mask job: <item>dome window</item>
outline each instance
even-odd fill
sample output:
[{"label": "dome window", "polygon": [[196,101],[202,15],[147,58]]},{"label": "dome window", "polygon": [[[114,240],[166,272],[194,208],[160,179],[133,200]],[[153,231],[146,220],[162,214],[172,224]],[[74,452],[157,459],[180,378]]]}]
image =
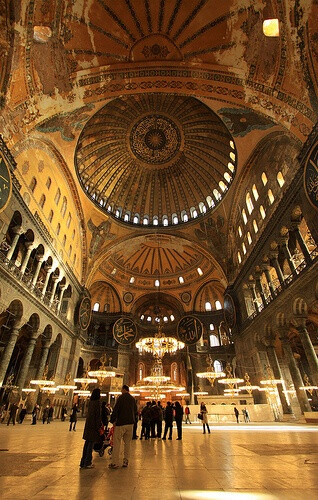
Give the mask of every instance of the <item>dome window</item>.
[{"label": "dome window", "polygon": [[203,275],[203,272],[201,268],[199,267],[198,266],[197,271],[200,277],[201,276]]},{"label": "dome window", "polygon": [[282,187],[284,185],[285,181],[282,173],[279,171],[277,175],[277,181],[280,187]]},{"label": "dome window", "polygon": [[156,286],[154,287],[159,287],[160,285],[160,280],[156,279],[154,285]]},{"label": "dome window", "polygon": [[217,300],[215,303],[215,306],[216,310],[220,310],[222,309],[222,305],[220,301]]},{"label": "dome window", "polygon": [[148,216],[145,216],[143,219],[143,225],[148,225],[149,221]]},{"label": "dome window", "polygon": [[242,230],[240,225],[238,228],[238,233],[241,238],[242,236]]},{"label": "dome window", "polygon": [[198,216],[197,209],[196,211],[195,207],[191,207],[190,209],[190,213],[192,218],[196,218]]},{"label": "dome window", "polygon": [[212,311],[212,307],[211,303],[207,301],[206,303],[205,301],[205,311]]},{"label": "dome window", "polygon": [[210,324],[209,327],[210,330],[213,331],[215,330],[214,324]]},{"label": "dome window", "polygon": [[165,323],[168,322],[168,318],[169,317],[165,316],[164,315],[163,320]]},{"label": "dome window", "polygon": [[248,192],[246,195],[246,203],[249,214],[251,214],[254,208],[254,207],[250,193]]},{"label": "dome window", "polygon": [[151,316],[147,316],[147,322],[151,322],[152,319]]},{"label": "dome window", "polygon": [[181,218],[182,222],[188,222],[188,216],[186,211],[184,209],[181,213]]},{"label": "dome window", "polygon": [[226,191],[227,187],[223,181],[220,181],[219,184],[220,189],[224,192]]},{"label": "dome window", "polygon": [[234,153],[232,152],[230,152],[230,155],[229,153],[231,160],[235,162],[236,157]]},{"label": "dome window", "polygon": [[153,218],[153,225],[157,226],[159,222],[158,219],[157,215],[156,217],[155,215]]},{"label": "dome window", "polygon": [[218,335],[212,334],[210,336],[210,347],[216,347],[220,345],[219,340],[217,336]]},{"label": "dome window", "polygon": [[172,313],[170,316],[170,320],[173,322],[175,319],[174,315]]},{"label": "dome window", "polygon": [[215,205],[213,198],[211,196],[207,196],[206,199],[207,203],[209,207],[209,208],[213,208]]},{"label": "dome window", "polygon": [[140,317],[141,320],[143,320],[145,316],[142,314]]},{"label": "dome window", "polygon": [[270,204],[274,204],[273,203],[275,199],[271,189],[269,189],[268,192],[268,196]]},{"label": "dome window", "polygon": [[213,194],[216,200],[219,201],[223,198],[222,197],[218,190],[216,189],[214,189],[213,192]]},{"label": "dome window", "polygon": [[172,218],[173,224],[177,225],[179,222],[178,218],[176,214],[172,214]]},{"label": "dome window", "polygon": [[184,283],[184,279],[181,275],[178,279],[180,284],[183,284]]},{"label": "dome window", "polygon": [[235,167],[234,166],[230,161],[228,164],[229,165],[227,165],[229,170],[233,173]]},{"label": "dome window", "polygon": [[267,184],[268,180],[265,172],[263,172],[261,176],[261,180],[262,180],[264,186]]},{"label": "dome window", "polygon": [[240,252],[238,252],[237,255],[238,260],[239,264],[243,261],[242,260]]},{"label": "dome window", "polygon": [[229,183],[232,181],[232,178],[228,172],[225,172],[224,175],[225,180]]},{"label": "dome window", "polygon": [[113,275],[115,275],[117,271],[116,267],[115,269],[114,267],[111,273]]},{"label": "dome window", "polygon": [[136,214],[133,219],[133,223],[136,224],[140,223],[139,222],[139,216],[140,215]]},{"label": "dome window", "polygon": [[164,226],[168,226],[168,219],[167,215],[164,215],[162,219],[163,225]]},{"label": "dome window", "polygon": [[98,312],[100,307],[100,304],[97,302],[96,302],[93,307],[93,311],[96,312]]},{"label": "dome window", "polygon": [[248,232],[247,235],[247,239],[249,244],[253,243],[252,242],[252,240],[250,232]]},{"label": "dome window", "polygon": [[265,209],[264,208],[262,204],[260,207],[260,212],[262,219],[265,219],[266,215]]},{"label": "dome window", "polygon": [[252,188],[252,190],[255,201],[257,201],[259,197],[258,191],[255,184],[254,184]]},{"label": "dome window", "polygon": [[133,276],[131,277],[129,282],[131,283],[129,284],[133,284],[135,281],[135,277]]},{"label": "dome window", "polygon": [[206,213],[206,207],[202,201],[201,203],[200,201],[199,206],[200,213]]},{"label": "dome window", "polygon": [[256,233],[258,232],[258,226],[256,221],[254,218],[253,222],[253,226],[255,234]]},{"label": "dome window", "polygon": [[247,217],[245,209],[243,209],[242,212],[242,217],[245,225],[246,223],[247,225]]},{"label": "dome window", "polygon": [[128,213],[125,213],[124,220],[126,222],[130,221],[129,220],[129,216]]},{"label": "dome window", "polygon": [[233,141],[231,139],[230,142],[230,147],[233,149],[235,149],[235,146]]}]

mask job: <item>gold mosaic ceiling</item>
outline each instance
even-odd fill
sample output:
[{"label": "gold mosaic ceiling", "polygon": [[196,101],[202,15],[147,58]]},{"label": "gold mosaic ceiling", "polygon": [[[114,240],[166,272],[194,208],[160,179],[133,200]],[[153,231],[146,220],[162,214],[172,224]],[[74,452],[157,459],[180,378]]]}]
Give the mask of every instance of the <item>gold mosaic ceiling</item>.
[{"label": "gold mosaic ceiling", "polygon": [[167,225],[187,222],[215,208],[227,191],[235,175],[236,157],[235,145],[231,135],[219,117],[200,101],[192,97],[176,96],[164,94],[150,94],[142,96],[129,96],[115,99],[99,110],[86,124],[78,141],[75,157],[77,172],[83,188],[92,201],[104,211],[126,222],[144,225]]}]

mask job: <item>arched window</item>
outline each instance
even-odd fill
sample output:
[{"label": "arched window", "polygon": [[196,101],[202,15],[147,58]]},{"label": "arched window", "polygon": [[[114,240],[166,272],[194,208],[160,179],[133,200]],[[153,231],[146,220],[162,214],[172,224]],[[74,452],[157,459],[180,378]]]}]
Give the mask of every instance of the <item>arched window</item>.
[{"label": "arched window", "polygon": [[51,185],[52,182],[50,177],[49,176],[46,182],[46,186],[48,190],[50,189]]},{"label": "arched window", "polygon": [[184,278],[181,276],[180,275],[178,279],[180,284],[183,284],[184,282]]},{"label": "arched window", "polygon": [[268,192],[268,196],[270,204],[272,204],[274,202],[274,198],[275,199],[271,189],[269,189]]},{"label": "arched window", "polygon": [[214,323],[213,325],[212,322],[209,326],[209,329],[212,331],[216,330],[215,329]]},{"label": "arched window", "polygon": [[198,266],[197,271],[200,277],[201,276],[203,275],[203,272],[201,268],[199,267]]},{"label": "arched window", "polygon": [[241,238],[242,236],[242,230],[240,225],[238,228],[238,233]]},{"label": "arched window", "polygon": [[63,197],[63,200],[60,213],[61,213],[62,217],[64,218],[66,212],[67,206],[67,201],[66,197]]},{"label": "arched window", "polygon": [[162,220],[163,226],[168,226],[168,219],[167,215],[163,215]]},{"label": "arched window", "polygon": [[143,221],[143,225],[148,225],[149,223],[149,218],[146,214],[146,216],[144,216]]},{"label": "arched window", "polygon": [[225,172],[224,175],[225,180],[229,183],[232,181],[232,178],[228,172]]},{"label": "arched window", "polygon": [[213,334],[211,334],[210,337],[210,347],[216,347],[220,345],[219,339],[217,335]]},{"label": "arched window", "polygon": [[229,170],[233,173],[235,167],[234,166],[230,161],[228,164],[228,166]]},{"label": "arched window", "polygon": [[66,242],[66,235],[63,236],[62,245],[65,246]]},{"label": "arched window", "polygon": [[100,307],[100,304],[97,302],[96,302],[93,307],[93,311],[96,312],[98,312]]},{"label": "arched window", "polygon": [[216,200],[219,201],[223,198],[222,197],[218,190],[216,189],[214,189],[213,192],[213,194]]},{"label": "arched window", "polygon": [[72,247],[70,244],[68,255],[70,258],[72,251]]},{"label": "arched window", "polygon": [[234,153],[232,152],[230,152],[230,157],[232,161],[235,161],[235,157],[236,158]]},{"label": "arched window", "polygon": [[280,187],[282,187],[284,185],[285,181],[283,175],[281,171],[280,170],[277,174],[277,181]]},{"label": "arched window", "polygon": [[53,210],[50,210],[50,212],[48,218],[49,222],[51,223],[53,219],[54,214]]},{"label": "arched window", "polygon": [[76,254],[74,254],[73,259],[73,265],[75,265],[76,259]]},{"label": "arched window", "polygon": [[263,205],[260,205],[260,212],[262,219],[265,219],[266,215],[265,209],[264,209]]},{"label": "arched window", "polygon": [[206,302],[205,303],[205,311],[212,311],[212,306],[210,302],[208,301]]},{"label": "arched window", "polygon": [[255,234],[256,233],[258,232],[258,226],[256,221],[254,218],[253,222],[253,226]]},{"label": "arched window", "polygon": [[156,279],[154,283],[155,288],[156,287],[159,287],[160,285],[160,280]]},{"label": "arched window", "polygon": [[133,284],[135,281],[135,277],[133,276],[131,276],[129,282],[131,284]]},{"label": "arched window", "polygon": [[261,176],[261,180],[262,180],[264,186],[267,184],[268,180],[265,172],[263,172]]},{"label": "arched window", "polygon": [[37,184],[37,181],[35,177],[33,177],[30,183],[29,188],[31,192],[34,192]]},{"label": "arched window", "polygon": [[248,192],[246,195],[246,203],[249,214],[251,214],[254,208],[254,207],[250,193]]},{"label": "arched window", "polygon": [[252,240],[250,232],[247,232],[247,239],[249,244],[253,243],[252,242]]},{"label": "arched window", "polygon": [[245,225],[246,223],[247,225],[247,217],[245,209],[243,209],[242,212],[242,217]]},{"label": "arched window", "polygon": [[158,216],[154,216],[153,219],[153,225],[158,226],[159,223]]},{"label": "arched window", "polygon": [[54,201],[57,206],[60,200],[61,194],[61,192],[59,188],[58,187],[54,200]]},{"label": "arched window", "polygon": [[125,222],[129,222],[131,217],[131,213],[128,211],[127,211],[124,216],[124,220]]},{"label": "arched window", "polygon": [[188,216],[186,211],[184,209],[181,213],[181,220],[184,222],[188,222]]},{"label": "arched window", "polygon": [[220,301],[218,300],[216,301],[215,302],[215,306],[216,310],[220,310],[222,309],[222,305]]},{"label": "arched window", "polygon": [[133,223],[136,224],[138,224],[140,219],[139,214],[135,214],[133,219]]},{"label": "arched window", "polygon": [[109,312],[110,307],[109,303],[105,303],[104,306],[104,312]]},{"label": "arched window", "polygon": [[246,246],[244,242],[242,244],[243,253],[245,256],[246,252]]},{"label": "arched window", "polygon": [[179,223],[178,217],[176,213],[173,213],[172,216],[172,221],[174,225],[175,223],[175,225]]},{"label": "arched window", "polygon": [[200,212],[201,213],[206,213],[206,207],[204,203],[203,202],[199,202],[199,206],[198,204]]},{"label": "arched window", "polygon": [[43,209],[43,208],[45,204],[46,198],[44,194],[42,194],[39,202],[39,206]]},{"label": "arched window", "polygon": [[258,191],[255,184],[254,184],[252,188],[252,190],[255,201],[257,201],[259,197]]},{"label": "arched window", "polygon": [[213,198],[211,196],[207,196],[206,199],[207,203],[209,207],[209,208],[213,208],[215,205]]},{"label": "arched window", "polygon": [[196,218],[198,216],[197,209],[196,211],[195,207],[191,207],[190,210],[190,214],[192,218]]},{"label": "arched window", "polygon": [[225,192],[227,188],[227,187],[223,181],[221,181],[223,180],[219,181],[219,186],[223,193],[224,192]]},{"label": "arched window", "polygon": [[59,222],[57,225],[56,232],[56,234],[59,235],[60,233],[61,226]]},{"label": "arched window", "polygon": [[242,260],[240,252],[238,250],[237,256],[239,265],[242,261]]},{"label": "arched window", "polygon": [[218,361],[220,360],[215,360],[213,365],[214,369],[215,372],[219,373],[223,371],[223,367],[222,362]]}]

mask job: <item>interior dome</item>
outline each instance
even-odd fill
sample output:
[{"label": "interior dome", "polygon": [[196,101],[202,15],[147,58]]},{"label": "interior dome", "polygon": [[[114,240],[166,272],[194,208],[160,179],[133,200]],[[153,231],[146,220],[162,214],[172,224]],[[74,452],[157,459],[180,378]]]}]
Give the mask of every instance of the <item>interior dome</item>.
[{"label": "interior dome", "polygon": [[235,174],[237,157],[233,138],[220,118],[203,103],[192,97],[157,94],[146,95],[117,98],[104,106],[88,121],[80,136],[75,153],[75,164],[81,184],[89,198],[103,210],[126,223],[148,226],[166,226],[174,224],[185,223],[213,210],[226,194]]}]

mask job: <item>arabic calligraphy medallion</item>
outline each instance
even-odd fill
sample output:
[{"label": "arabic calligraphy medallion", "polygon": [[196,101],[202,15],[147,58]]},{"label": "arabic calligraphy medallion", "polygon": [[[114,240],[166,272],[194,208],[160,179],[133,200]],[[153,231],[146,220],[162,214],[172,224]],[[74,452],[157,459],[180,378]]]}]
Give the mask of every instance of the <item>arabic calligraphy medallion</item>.
[{"label": "arabic calligraphy medallion", "polygon": [[199,319],[194,316],[185,316],[179,321],[177,331],[178,338],[187,345],[192,345],[196,343],[201,338],[203,330],[203,326]]},{"label": "arabic calligraphy medallion", "polygon": [[127,318],[120,318],[114,323],[113,328],[113,336],[116,341],[120,344],[126,346],[130,345],[136,341],[137,337],[137,328],[135,324],[131,319]]},{"label": "arabic calligraphy medallion", "polygon": [[304,174],[304,186],[307,197],[311,204],[318,210],[318,142],[312,149],[309,155],[305,165]]}]

